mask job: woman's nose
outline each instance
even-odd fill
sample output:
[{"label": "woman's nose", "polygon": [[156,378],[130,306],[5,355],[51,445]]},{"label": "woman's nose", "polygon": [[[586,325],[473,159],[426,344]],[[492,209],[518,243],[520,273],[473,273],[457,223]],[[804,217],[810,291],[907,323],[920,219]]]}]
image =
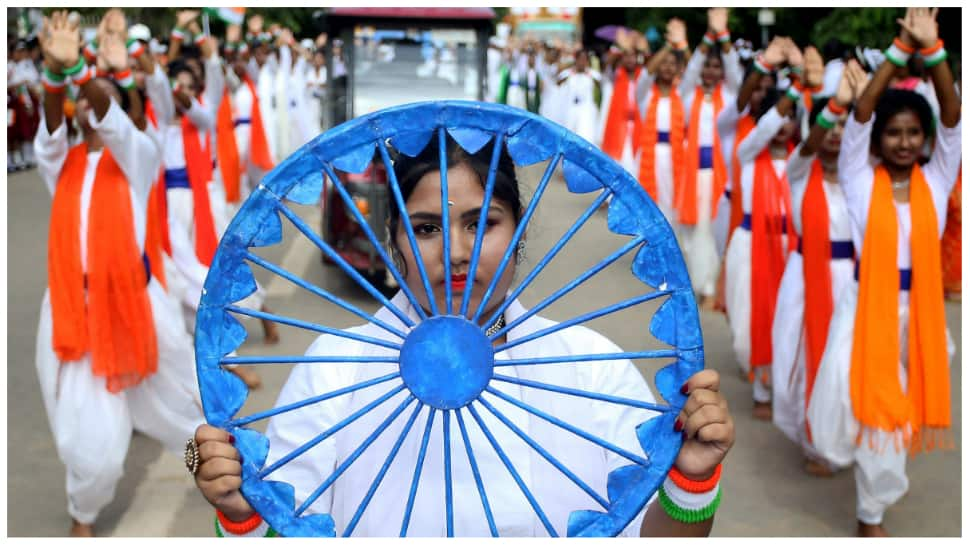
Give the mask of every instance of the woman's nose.
[{"label": "woman's nose", "polygon": [[449,250],[450,254],[449,258],[452,265],[458,265],[469,262],[474,244],[474,233],[469,234],[469,232],[454,224],[450,227]]}]

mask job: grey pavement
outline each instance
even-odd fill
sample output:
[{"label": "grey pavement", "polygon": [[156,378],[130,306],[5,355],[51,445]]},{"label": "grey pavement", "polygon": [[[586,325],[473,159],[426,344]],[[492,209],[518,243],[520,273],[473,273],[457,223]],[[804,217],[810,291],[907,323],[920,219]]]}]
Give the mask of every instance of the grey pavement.
[{"label": "grey pavement", "polygon": [[[65,536],[69,526],[64,489],[64,469],[57,457],[41,400],[34,364],[37,319],[46,281],[46,243],[50,198],[35,170],[7,177],[8,220],[7,515],[9,536]],[[722,483],[724,498],[713,528],[714,536],[850,536],[855,532],[853,472],[845,471],[825,480],[803,473],[801,451],[770,424],[752,419],[750,386],[740,377],[730,347],[730,335],[723,314],[703,313],[701,317],[708,367],[718,370],[736,423],[738,440],[724,464]],[[100,536],[213,536],[213,512],[193,486],[177,455],[163,452],[155,442],[137,433],[132,440],[125,471],[113,501],[102,513],[96,527]],[[947,303],[947,320],[959,349],[951,367],[955,450],[919,456],[909,462],[910,491],[886,513],[886,528],[894,536],[959,536],[961,531],[961,306]],[[605,228],[605,211],[599,211],[542,275],[521,296],[526,306],[533,305],[619,247],[623,241]],[[304,278],[371,312],[377,307],[373,300],[334,267],[322,265],[317,251],[287,228],[283,244],[258,251],[263,257],[294,268]],[[630,273],[632,256],[626,256],[542,313],[551,319],[564,320],[643,292]],[[528,233],[527,272],[592,201],[591,196],[570,195],[558,177],[552,181]],[[341,328],[360,322],[349,314],[257,270],[257,279],[269,290],[268,304],[274,312]],[[641,350],[658,346],[645,332],[655,305],[645,304],[591,322],[590,326],[605,334],[626,350]],[[258,324],[246,323],[250,338],[239,354],[301,354],[315,336],[308,332],[282,326],[279,346],[263,346]],[[288,371],[286,366],[260,367],[265,387],[252,393],[243,411],[271,407]],[[299,214],[312,226],[320,225],[318,211],[311,207],[297,207]],[[542,166],[528,169],[524,179],[533,188]],[[658,366],[655,362],[636,362],[648,378]]]}]

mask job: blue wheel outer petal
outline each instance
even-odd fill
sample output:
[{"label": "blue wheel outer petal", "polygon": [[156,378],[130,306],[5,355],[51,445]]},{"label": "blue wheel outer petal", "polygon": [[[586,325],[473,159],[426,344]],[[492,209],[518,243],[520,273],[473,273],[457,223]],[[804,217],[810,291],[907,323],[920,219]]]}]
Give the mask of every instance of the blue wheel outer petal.
[{"label": "blue wheel outer petal", "polygon": [[[240,346],[245,339],[245,328],[223,308],[255,289],[251,269],[242,259],[242,248],[276,244],[282,240],[282,228],[275,201],[284,197],[302,204],[313,200],[322,182],[322,163],[329,162],[344,172],[363,172],[371,160],[376,139],[387,139],[404,154],[417,153],[430,141],[437,127],[444,126],[461,145],[472,147],[486,144],[495,132],[506,139],[508,151],[518,166],[548,160],[560,151],[564,155],[563,168],[569,190],[575,194],[608,186],[614,193],[606,218],[612,232],[646,238],[631,267],[634,276],[651,287],[675,290],[651,319],[650,330],[659,339],[678,348],[678,361],[659,370],[654,381],[663,400],[680,409],[686,398],[678,392],[683,381],[703,367],[703,349],[698,316],[685,266],[668,223],[634,178],[599,150],[562,127],[521,110],[493,104],[462,101],[440,101],[399,106],[357,118],[322,134],[293,154],[270,172],[233,220],[219,248],[199,309],[196,337],[196,362],[206,419],[217,426],[227,423],[242,407],[248,394],[242,381],[218,365],[219,359]],[[568,536],[605,536],[618,534],[647,502],[673,464],[680,447],[680,435],[671,428],[676,411],[651,418],[636,429],[649,463],[646,467],[631,464],[614,470],[608,477],[609,512],[577,511],[569,516]],[[244,458],[242,493],[275,529],[285,536],[335,536],[333,518],[324,514],[293,518],[293,487],[286,483],[254,478],[264,463],[269,444],[261,433],[243,428],[232,429]]]}]

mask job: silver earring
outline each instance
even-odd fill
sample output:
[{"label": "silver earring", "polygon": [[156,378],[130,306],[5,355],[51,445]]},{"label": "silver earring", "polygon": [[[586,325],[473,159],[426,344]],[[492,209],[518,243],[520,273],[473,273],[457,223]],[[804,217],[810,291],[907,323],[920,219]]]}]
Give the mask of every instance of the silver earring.
[{"label": "silver earring", "polygon": [[517,247],[516,252],[516,256],[515,261],[517,265],[521,264],[525,259],[526,255],[525,248],[525,241],[519,241]]}]

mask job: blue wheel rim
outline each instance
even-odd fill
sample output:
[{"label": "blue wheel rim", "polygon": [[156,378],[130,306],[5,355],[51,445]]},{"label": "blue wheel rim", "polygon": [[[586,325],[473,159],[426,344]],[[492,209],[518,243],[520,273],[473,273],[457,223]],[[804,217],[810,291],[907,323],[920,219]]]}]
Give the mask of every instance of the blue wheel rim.
[{"label": "blue wheel rim", "polygon": [[[636,428],[642,453],[628,454],[632,462],[609,473],[606,499],[594,497],[604,510],[573,511],[567,526],[568,536],[616,536],[634,519],[661,484],[680,450],[681,434],[673,430],[673,422],[687,398],[678,389],[692,375],[703,368],[703,346],[696,305],[684,262],[671,228],[639,183],[600,150],[566,129],[520,109],[469,101],[441,101],[406,105],[375,112],[340,125],[305,145],[270,172],[241,208],[221,240],[204,287],[197,318],[196,353],[198,378],[207,422],[233,433],[244,460],[242,495],[283,536],[335,536],[348,530],[336,528],[330,514],[305,514],[295,505],[293,485],[265,477],[269,440],[246,425],[269,416],[274,410],[251,416],[237,417],[249,393],[243,382],[222,367],[228,363],[301,362],[307,359],[226,357],[244,343],[246,332],[234,315],[247,314],[332,334],[330,329],[241,309],[234,304],[257,290],[251,264],[285,274],[249,250],[282,242],[282,217],[319,245],[326,245],[284,203],[315,204],[320,197],[325,174],[345,197],[334,170],[362,173],[377,152],[388,163],[387,142],[404,154],[416,156],[429,142],[444,146],[446,133],[468,152],[476,152],[495,138],[505,146],[517,166],[551,161],[520,227],[523,231],[555,167],[560,166],[570,193],[601,192],[594,204],[519,287],[524,288],[609,195],[607,225],[612,232],[632,239],[602,264],[636,250],[631,274],[654,292],[576,318],[576,324],[656,297],[667,297],[650,319],[649,332],[671,349],[606,355],[615,358],[665,358],[673,361],[655,373],[654,388],[667,403],[648,407],[661,413]],[[444,419],[445,432],[463,437],[475,475],[478,492],[493,534],[498,534],[467,437],[466,427],[482,426],[480,414],[495,410],[478,392],[507,397],[492,387],[494,381],[514,382],[567,395],[596,397],[546,385],[530,385],[479,362],[474,373],[477,391],[438,393],[433,378],[402,363],[399,372],[320,397],[333,397],[383,382],[384,388],[401,383],[382,400],[402,391],[410,393],[392,417],[410,419],[404,431],[426,429],[425,443],[436,412]],[[407,347],[410,336],[436,320],[478,326],[458,317],[440,318],[459,309],[436,309],[432,303],[432,319],[415,323],[406,316],[397,315],[410,328],[411,334],[383,325],[397,337],[385,347]],[[373,318],[317,288],[316,293],[374,323]],[[528,311],[536,313],[572,288],[568,285]],[[490,198],[499,146],[495,146],[491,173],[486,184],[486,199]],[[448,533],[452,533],[451,480],[447,480]],[[522,489],[551,534],[555,534],[527,489]],[[413,422],[424,404],[432,408],[427,423]],[[462,453],[445,451],[446,475],[450,476],[450,459]],[[387,307],[390,302],[371,286],[370,294]],[[521,232],[517,233],[504,259],[508,263]],[[477,239],[471,265],[473,274],[481,244]],[[604,355],[580,355],[576,360],[605,360]],[[394,199],[403,204],[394,179],[390,181]],[[418,479],[416,474],[407,511],[409,516]],[[596,274],[595,268],[576,280],[575,285]],[[459,311],[469,310],[467,292]],[[518,291],[493,315],[497,318]],[[637,401],[609,400],[635,407]],[[415,296],[398,280],[412,302]],[[442,190],[442,207],[446,206],[447,192]],[[430,318],[417,306],[421,319]],[[390,258],[378,247],[386,264]],[[397,452],[388,454],[387,467]]]}]

